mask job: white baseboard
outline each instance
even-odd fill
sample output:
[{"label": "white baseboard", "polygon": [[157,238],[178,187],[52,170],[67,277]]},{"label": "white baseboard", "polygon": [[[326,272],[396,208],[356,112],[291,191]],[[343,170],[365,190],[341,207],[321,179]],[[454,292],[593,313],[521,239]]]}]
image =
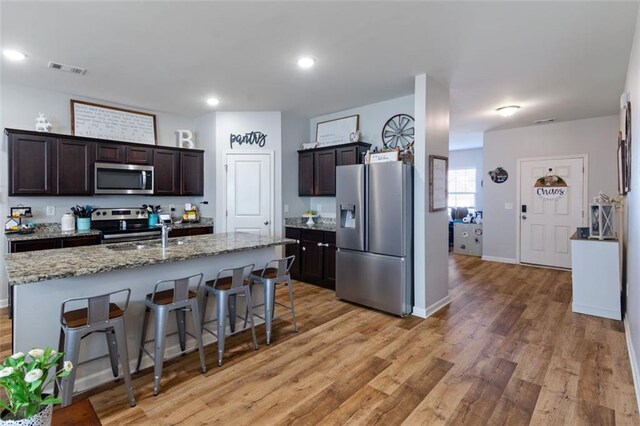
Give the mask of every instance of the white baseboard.
[{"label": "white baseboard", "polygon": [[627,318],[625,316],[624,322],[625,334],[628,351],[631,367],[632,376],[635,390],[637,406],[640,411],[640,365],[633,346],[632,343],[630,334],[629,325]]},{"label": "white baseboard", "polygon": [[8,299],[0,299],[0,308],[8,307]]},{"label": "white baseboard", "polygon": [[435,303],[426,308],[426,309],[414,306],[413,309],[412,315],[422,318],[427,318],[431,316],[450,303],[451,299],[449,295]]},{"label": "white baseboard", "polygon": [[481,259],[484,261],[488,261],[504,263],[513,264],[517,263],[515,259],[511,258],[506,258],[490,256],[483,255]]},{"label": "white baseboard", "polygon": [[573,303],[572,306],[572,311],[576,313],[584,314],[607,318],[617,320],[622,320],[621,311],[617,310],[604,309],[590,306],[586,305],[582,305]]}]

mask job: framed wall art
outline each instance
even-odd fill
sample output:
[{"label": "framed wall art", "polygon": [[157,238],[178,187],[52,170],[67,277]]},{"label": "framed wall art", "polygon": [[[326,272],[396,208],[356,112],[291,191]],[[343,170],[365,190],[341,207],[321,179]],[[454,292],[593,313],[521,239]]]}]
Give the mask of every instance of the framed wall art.
[{"label": "framed wall art", "polygon": [[73,135],[104,139],[155,145],[157,141],[156,115],[147,113],[70,99],[71,113],[71,127]]},{"label": "framed wall art", "polygon": [[443,156],[429,155],[429,211],[434,212],[444,210],[447,208],[448,186],[448,158]]},{"label": "framed wall art", "polygon": [[333,145],[350,143],[350,136],[359,131],[359,114],[349,116],[317,123],[316,128],[316,142],[320,145]]}]

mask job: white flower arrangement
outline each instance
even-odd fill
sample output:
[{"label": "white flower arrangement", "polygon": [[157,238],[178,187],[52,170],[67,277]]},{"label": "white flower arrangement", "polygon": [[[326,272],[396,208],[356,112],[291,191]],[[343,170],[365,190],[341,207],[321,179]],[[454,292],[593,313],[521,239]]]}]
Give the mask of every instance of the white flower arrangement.
[{"label": "white flower arrangement", "polygon": [[13,354],[0,365],[0,385],[4,390],[8,398],[8,402],[0,398],[0,408],[9,412],[1,418],[14,420],[27,419],[39,412],[43,407],[60,403],[60,399],[49,395],[43,395],[43,391],[54,379],[68,376],[73,368],[73,364],[69,361],[64,362],[63,367],[50,377],[49,371],[58,364],[64,355],[50,348],[42,349],[34,348],[26,354],[19,352]]}]

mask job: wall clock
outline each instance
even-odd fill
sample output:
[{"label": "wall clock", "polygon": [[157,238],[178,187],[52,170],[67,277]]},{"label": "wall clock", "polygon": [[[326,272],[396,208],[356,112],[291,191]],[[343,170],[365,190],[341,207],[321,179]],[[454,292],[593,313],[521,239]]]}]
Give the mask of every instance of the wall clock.
[{"label": "wall clock", "polygon": [[382,130],[382,140],[384,145],[392,149],[398,148],[405,149],[409,147],[413,144],[415,131],[414,126],[414,118],[406,114],[399,114],[390,118],[385,124]]}]

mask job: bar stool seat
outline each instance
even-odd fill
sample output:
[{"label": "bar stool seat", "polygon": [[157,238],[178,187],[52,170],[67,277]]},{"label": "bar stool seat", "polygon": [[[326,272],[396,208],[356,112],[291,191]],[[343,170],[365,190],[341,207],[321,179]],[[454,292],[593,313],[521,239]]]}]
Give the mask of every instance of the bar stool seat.
[{"label": "bar stool seat", "polygon": [[[158,396],[164,360],[164,353],[166,345],[166,334],[169,312],[175,312],[177,324],[179,342],[182,353],[186,351],[186,335],[193,337],[196,341],[199,354],[202,374],[207,371],[205,362],[197,295],[204,275],[201,273],[187,277],[169,280],[162,280],[157,282],[152,293],[147,294],[145,301],[145,312],[137,362],[135,371],[139,372],[143,354],[147,354],[154,362],[154,380],[153,395]],[[155,312],[155,340],[146,341],[146,335],[151,312]],[[194,328],[194,335],[186,332],[186,311],[191,311]],[[145,349],[145,344],[154,342],[154,353],[152,354]],[[173,288],[162,290],[158,288],[172,283]],[[195,281],[195,291],[190,288]]]},{"label": "bar stool seat", "polygon": [[[82,339],[95,332],[101,332],[105,333],[112,371],[115,378],[119,377],[118,359],[122,367],[124,379],[131,407],[136,406],[130,375],[128,353],[124,323],[124,314],[128,306],[131,292],[130,288],[97,296],[66,299],[61,306],[60,321],[61,325],[58,350],[65,353],[58,368],[62,368],[64,361],[71,361],[73,365],[77,367]],[[55,381],[53,393],[57,396],[61,391],[62,408],[71,404],[77,368],[73,368],[68,376]],[[123,307],[111,302],[113,296],[126,293],[126,299]],[[86,303],[87,307],[73,310],[66,311],[67,304]]]},{"label": "bar stool seat", "polygon": [[[266,330],[266,342],[268,346],[271,343],[272,323],[275,313],[275,306],[279,305],[288,309],[291,312],[294,331],[298,333],[298,328],[295,316],[293,290],[289,271],[293,264],[296,256],[291,256],[284,258],[271,260],[265,265],[264,269],[254,271],[249,278],[249,285],[253,294],[253,284],[257,282],[262,284],[264,288],[264,301],[265,311],[264,318],[257,315],[260,318],[264,319]],[[290,306],[283,305],[275,301],[276,285],[283,282],[288,288]]]},{"label": "bar stool seat", "polygon": [[[204,303],[202,317],[202,329],[217,337],[218,349],[218,366],[222,366],[224,351],[226,332],[226,319],[229,318],[231,335],[235,333],[235,322],[237,318],[244,320],[244,327],[238,331],[243,331],[247,329],[247,321],[249,322],[255,350],[258,346],[253,318],[253,311],[252,302],[249,284],[249,276],[253,270],[254,265],[251,264],[239,267],[223,269],[219,271],[215,279],[207,282],[205,286]],[[216,318],[207,322],[205,317],[208,299],[210,294],[216,298]],[[236,314],[236,296],[245,297],[246,311],[245,317],[241,317]],[[208,329],[205,324],[216,322],[216,332]]]}]

